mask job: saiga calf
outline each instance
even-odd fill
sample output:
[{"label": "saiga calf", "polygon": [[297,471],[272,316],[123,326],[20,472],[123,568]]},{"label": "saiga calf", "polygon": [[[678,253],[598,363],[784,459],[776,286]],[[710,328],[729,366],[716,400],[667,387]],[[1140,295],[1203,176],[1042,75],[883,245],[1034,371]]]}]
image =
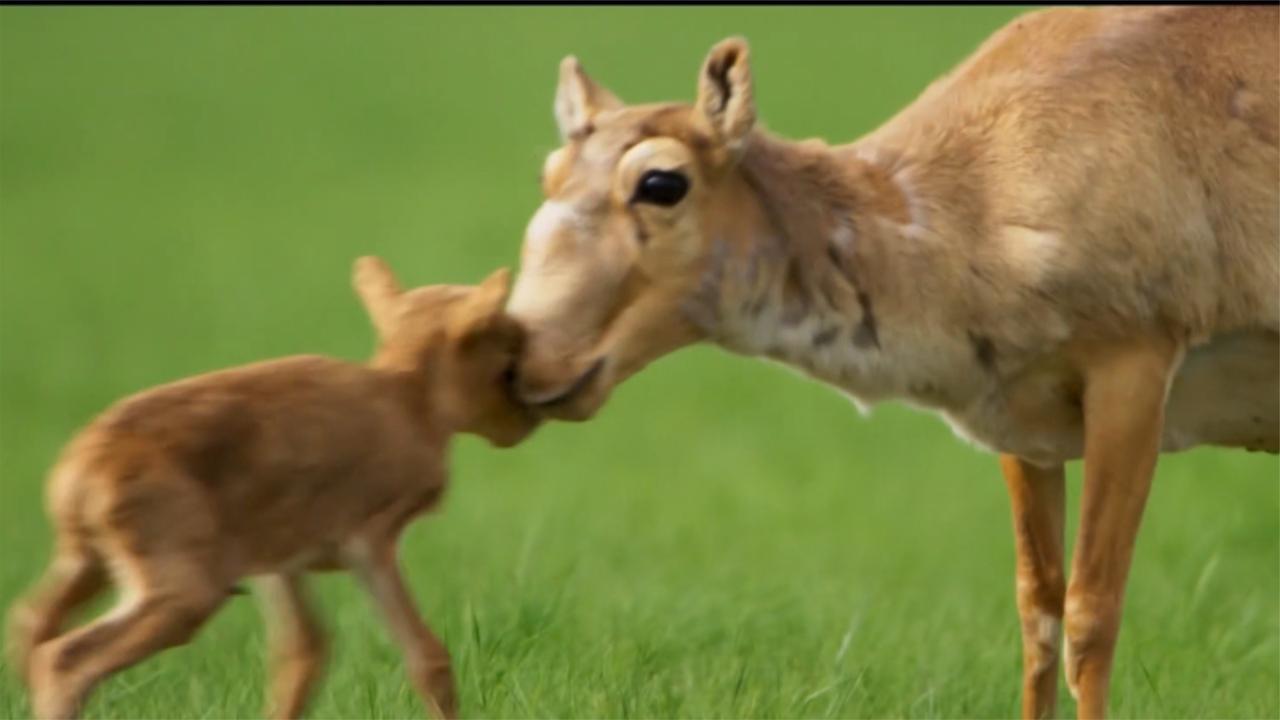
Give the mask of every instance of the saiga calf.
[{"label": "saiga calf", "polygon": [[[435,714],[452,717],[457,709],[448,651],[420,618],[397,566],[396,539],[409,521],[436,503],[445,487],[447,442],[455,432],[474,432],[503,447],[518,443],[536,427],[536,420],[510,397],[509,374],[523,340],[521,327],[502,313],[507,294],[508,271],[499,269],[478,287],[433,286],[402,292],[386,265],[374,258],[360,259],[353,280],[382,342],[367,366],[318,356],[297,356],[202,375],[139,393],[106,410],[70,443],[49,477],[47,502],[56,532],[56,554],[38,587],[11,609],[8,638],[11,663],[29,683],[34,713],[42,719],[75,716],[96,682],[161,650],[186,643],[245,575],[257,576],[268,624],[273,676],[268,714],[285,717],[299,716],[322,663],[323,640],[304,599],[301,575],[312,569],[349,568],[367,588],[405,655],[413,684]],[[121,594],[113,611],[81,628],[61,634],[65,616],[104,589],[110,580]]]}]

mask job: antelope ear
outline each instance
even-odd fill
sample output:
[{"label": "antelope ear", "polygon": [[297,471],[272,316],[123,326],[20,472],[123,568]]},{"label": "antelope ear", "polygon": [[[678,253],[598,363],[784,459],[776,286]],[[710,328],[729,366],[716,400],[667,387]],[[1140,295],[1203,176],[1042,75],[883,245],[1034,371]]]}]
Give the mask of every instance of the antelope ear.
[{"label": "antelope ear", "polygon": [[353,268],[353,286],[362,301],[379,336],[385,338],[392,332],[395,322],[395,306],[401,294],[400,286],[393,273],[383,260],[373,256],[366,256],[356,259]]},{"label": "antelope ear", "polygon": [[609,91],[596,83],[585,73],[576,57],[567,55],[560,64],[559,81],[554,102],[554,111],[562,141],[579,138],[590,132],[592,119],[602,111],[620,107],[622,102]]},{"label": "antelope ear", "polygon": [[749,46],[743,37],[731,37],[720,42],[711,49],[703,65],[698,82],[697,111],[716,139],[734,154],[741,149],[756,120],[753,92],[753,82],[749,64]]}]

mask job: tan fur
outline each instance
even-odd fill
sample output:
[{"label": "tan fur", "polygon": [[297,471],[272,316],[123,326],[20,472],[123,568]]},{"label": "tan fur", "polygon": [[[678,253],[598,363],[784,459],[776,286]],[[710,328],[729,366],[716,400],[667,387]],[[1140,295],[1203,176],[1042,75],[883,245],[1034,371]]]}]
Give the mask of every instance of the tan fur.
[{"label": "tan fur", "polygon": [[[1051,9],[1025,15],[1003,29],[883,126],[851,145],[786,141],[756,128],[748,45],[734,38],[713,47],[699,75],[696,103],[624,106],[573,65],[557,96],[587,101],[556,105],[561,126],[579,123],[543,168],[546,202],[526,231],[522,268],[508,309],[532,330],[519,381],[522,396],[557,418],[592,417],[615,385],[658,357],[688,343],[709,340],[733,351],[777,360],[833,385],[865,404],[893,398],[936,411],[965,439],[1003,454],[1015,510],[1027,650],[1027,714],[1052,711],[1045,629],[1063,618],[1063,594],[1084,609],[1066,619],[1068,669],[1082,694],[1081,715],[1101,715],[1128,558],[1156,452],[1210,444],[1277,452],[1280,438],[1280,14],[1274,6]],[[1081,543],[1071,585],[1059,592],[1060,556],[1025,554],[1053,546],[1062,462],[1085,458],[1086,500],[1102,508],[1082,517]],[[677,171],[689,180],[689,194],[670,207],[634,200],[638,182],[650,170]]]},{"label": "tan fur", "polygon": [[1064,470],[1061,464],[1046,470],[1009,455],[1003,455],[1001,461],[1011,501],[1017,562],[1016,600],[1022,623],[1024,670],[1022,716],[1029,718],[1052,717],[1056,706],[1058,653],[1062,630],[1062,611],[1066,582],[1063,572],[1065,492]]},{"label": "tan fur", "polygon": [[[499,270],[478,287],[432,286],[403,292],[381,260],[364,257],[356,263],[355,284],[379,334],[379,350],[367,366],[319,356],[292,357],[216,372],[154,388],[121,401],[98,417],[70,443],[48,479],[48,506],[58,538],[54,559],[39,586],[10,610],[10,662],[29,682],[34,714],[42,719],[74,716],[96,683],[160,650],[187,642],[244,576],[257,576],[269,631],[273,677],[269,716],[299,716],[322,662],[323,640],[303,597],[302,575],[309,570],[343,568],[353,571],[368,589],[405,654],[413,683],[436,715],[454,716],[457,706],[447,650],[419,618],[396,564],[396,541],[408,522],[437,503],[445,487],[447,443],[454,432],[475,432],[504,447],[521,441],[537,422],[510,394],[507,374],[524,341],[521,327],[503,314],[508,273]],[[109,579],[121,591],[117,608],[83,628],[63,632],[67,614],[104,589]]]}]

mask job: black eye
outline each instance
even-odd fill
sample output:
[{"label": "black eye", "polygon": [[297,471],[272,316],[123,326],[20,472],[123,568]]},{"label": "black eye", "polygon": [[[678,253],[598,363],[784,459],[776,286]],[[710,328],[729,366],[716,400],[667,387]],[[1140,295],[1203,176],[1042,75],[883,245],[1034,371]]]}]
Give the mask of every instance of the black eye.
[{"label": "black eye", "polygon": [[667,207],[673,206],[685,196],[689,188],[689,183],[685,176],[677,172],[658,170],[650,170],[643,175],[636,187],[632,202],[645,202]]}]

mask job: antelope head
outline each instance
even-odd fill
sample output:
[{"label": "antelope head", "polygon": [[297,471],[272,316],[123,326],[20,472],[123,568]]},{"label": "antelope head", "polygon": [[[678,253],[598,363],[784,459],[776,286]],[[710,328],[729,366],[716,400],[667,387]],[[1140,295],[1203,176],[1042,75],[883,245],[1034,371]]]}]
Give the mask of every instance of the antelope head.
[{"label": "antelope head", "polygon": [[742,226],[763,221],[738,165],[756,122],[747,44],[733,37],[714,46],[700,70],[696,103],[628,106],[588,77],[575,57],[563,59],[553,108],[563,144],[546,158],[540,179],[545,200],[526,228],[519,276],[507,309],[531,331],[518,377],[520,398],[549,416],[571,420],[588,419],[603,405],[613,387],[658,357],[716,334],[717,275],[734,238],[745,237]]}]

